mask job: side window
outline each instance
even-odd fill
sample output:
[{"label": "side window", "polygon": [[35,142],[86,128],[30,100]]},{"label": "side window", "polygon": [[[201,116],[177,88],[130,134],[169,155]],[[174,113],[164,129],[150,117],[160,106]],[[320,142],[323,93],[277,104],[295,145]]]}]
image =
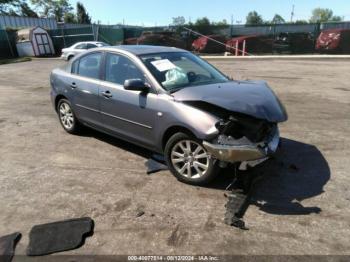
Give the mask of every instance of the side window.
[{"label": "side window", "polygon": [[77,60],[72,64],[71,69],[71,73],[73,74],[77,74],[78,73],[79,61],[80,60]]},{"label": "side window", "polygon": [[125,80],[134,79],[140,79],[144,81],[145,81],[145,77],[141,70],[128,58],[124,56],[115,54],[108,53],[106,57],[106,73],[105,80],[109,82],[115,83],[120,85],[124,85]]},{"label": "side window", "polygon": [[76,46],[75,49],[87,49],[87,45],[85,44],[80,44]]},{"label": "side window", "polygon": [[99,79],[100,66],[102,58],[102,53],[92,53],[81,58],[79,63],[78,74],[79,75],[91,78],[98,79]]},{"label": "side window", "polygon": [[87,49],[96,48],[97,46],[93,44],[89,43],[87,45]]}]

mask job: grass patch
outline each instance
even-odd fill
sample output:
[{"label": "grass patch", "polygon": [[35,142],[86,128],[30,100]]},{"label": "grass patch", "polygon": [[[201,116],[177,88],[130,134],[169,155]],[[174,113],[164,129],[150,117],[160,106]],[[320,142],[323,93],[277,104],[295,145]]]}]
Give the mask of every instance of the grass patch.
[{"label": "grass patch", "polygon": [[16,63],[25,62],[32,61],[32,58],[28,57],[22,57],[22,58],[6,59],[0,59],[0,65],[7,64]]}]

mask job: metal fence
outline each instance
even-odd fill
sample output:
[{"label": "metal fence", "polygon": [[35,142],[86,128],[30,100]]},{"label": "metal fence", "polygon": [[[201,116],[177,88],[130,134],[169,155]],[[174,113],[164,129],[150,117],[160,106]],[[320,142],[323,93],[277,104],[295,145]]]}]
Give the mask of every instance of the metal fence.
[{"label": "metal fence", "polygon": [[59,54],[62,49],[63,48],[68,47],[72,45],[77,42],[86,41],[94,41],[95,39],[93,28],[92,26],[88,26],[90,27],[74,28],[63,28],[59,29],[49,30],[48,31],[53,41],[54,47],[57,53]]},{"label": "metal fence", "polygon": [[271,35],[288,32],[289,33],[314,33],[318,31],[320,25],[318,24],[303,24],[299,25],[293,24],[276,24],[278,25],[274,25],[252,26],[248,26],[244,25],[240,26],[235,25],[231,27],[230,31],[230,35],[232,36],[253,35]]},{"label": "metal fence", "polygon": [[78,42],[87,41],[102,41],[107,43],[111,45],[117,45],[122,43],[124,39],[124,30],[122,29],[112,28],[105,26],[89,25],[89,26],[69,28],[64,28],[52,30],[48,30],[48,32],[52,38],[55,49],[58,55],[63,48],[68,47]]},{"label": "metal fence", "polygon": [[57,27],[57,23],[55,19],[53,18],[36,18],[26,17],[12,16],[0,15],[0,28],[4,29],[9,28],[17,29],[20,28],[32,27],[39,26],[46,29],[56,29]]},{"label": "metal fence", "polygon": [[320,25],[321,30],[332,29],[350,29],[350,22],[333,22],[331,23],[324,23]]},{"label": "metal fence", "polygon": [[16,33],[14,32],[8,32],[5,30],[1,30],[0,28],[0,58],[8,58],[15,57],[17,56],[16,41]]},{"label": "metal fence", "polygon": [[124,29],[112,28],[104,26],[97,26],[95,30],[96,39],[99,41],[102,41],[107,43],[111,45],[118,45],[123,43],[124,37]]},{"label": "metal fence", "polygon": [[[103,41],[111,45],[117,45],[122,43],[127,38],[139,37],[145,31],[173,31],[181,34],[184,30],[180,27],[134,27],[119,25],[90,25],[68,24],[57,24],[55,19],[31,18],[0,16],[0,27],[13,28],[19,28],[36,26],[40,26],[47,29],[53,41],[57,55],[60,53],[61,49],[72,45],[77,42],[84,41]],[[213,27],[211,29],[211,33],[224,35],[228,38],[233,36],[256,35],[266,35],[275,36],[281,33],[312,33],[316,39],[322,30],[339,28],[340,29],[350,29],[350,22],[337,22],[335,23],[307,24],[290,24],[268,25],[254,26],[240,25]],[[5,31],[0,28],[0,57],[9,57],[17,55],[16,48],[16,33],[13,31]]]}]

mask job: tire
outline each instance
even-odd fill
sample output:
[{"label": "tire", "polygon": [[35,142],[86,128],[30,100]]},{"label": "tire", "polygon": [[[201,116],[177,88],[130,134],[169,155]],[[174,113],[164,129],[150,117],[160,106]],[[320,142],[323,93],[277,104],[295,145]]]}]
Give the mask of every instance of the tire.
[{"label": "tire", "polygon": [[81,129],[81,125],[75,115],[72,109],[70,102],[66,99],[60,99],[57,105],[57,112],[60,123],[65,131],[71,134],[77,134],[79,133]]},{"label": "tire", "polygon": [[216,176],[218,174],[219,168],[216,164],[216,160],[210,157],[200,141],[194,137],[184,133],[176,133],[168,140],[165,149],[165,159],[169,168],[172,173],[179,181],[193,185],[205,185],[212,181]]}]

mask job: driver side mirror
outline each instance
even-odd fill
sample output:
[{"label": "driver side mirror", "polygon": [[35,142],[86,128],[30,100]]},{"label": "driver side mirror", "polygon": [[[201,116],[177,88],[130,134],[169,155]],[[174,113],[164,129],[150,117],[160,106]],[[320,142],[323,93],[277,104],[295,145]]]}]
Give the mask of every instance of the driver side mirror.
[{"label": "driver side mirror", "polygon": [[125,80],[124,84],[124,88],[125,90],[136,91],[142,91],[140,92],[148,91],[150,87],[149,85],[140,79],[128,79],[130,80]]}]

